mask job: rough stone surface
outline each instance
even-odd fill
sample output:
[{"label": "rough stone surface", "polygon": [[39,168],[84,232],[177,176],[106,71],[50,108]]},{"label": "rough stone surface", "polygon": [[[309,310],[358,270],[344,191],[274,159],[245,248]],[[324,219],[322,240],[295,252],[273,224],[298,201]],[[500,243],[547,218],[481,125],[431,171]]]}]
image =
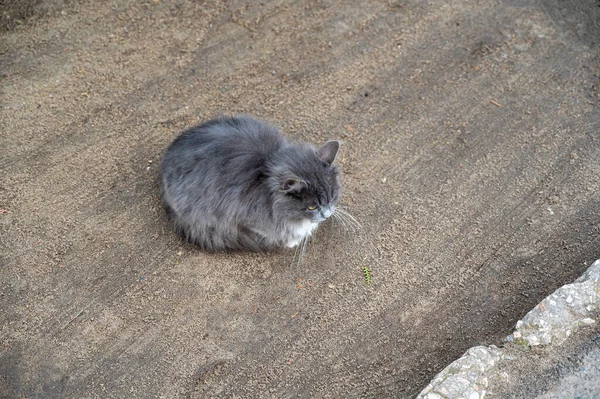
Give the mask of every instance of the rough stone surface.
[{"label": "rough stone surface", "polygon": [[482,399],[486,394],[488,386],[488,379],[487,375],[488,371],[494,368],[498,361],[502,360],[502,351],[495,346],[477,346],[471,348],[460,358],[452,363],[436,376],[434,380],[421,392],[417,398],[422,399],[438,399],[442,398],[451,399],[467,398],[472,399]]},{"label": "rough stone surface", "polygon": [[[510,391],[504,387],[510,378],[501,365],[503,361],[508,362],[509,366],[526,363],[533,357],[539,357],[540,353],[532,354],[531,347],[548,346],[559,347],[582,326],[595,324],[600,308],[600,260],[596,260],[583,275],[572,283],[561,287],[541,302],[517,323],[516,329],[506,340],[511,347],[500,349],[495,346],[477,346],[470,349],[460,358],[452,363],[436,376],[416,398],[421,399],[446,399],[496,397],[508,397],[494,392],[494,387],[503,392]],[[567,397],[596,398],[600,389],[600,354],[598,350],[592,350],[584,356],[577,368],[560,377],[552,389],[544,393],[538,398],[562,398]],[[520,395],[518,387],[512,389],[510,397],[534,397],[529,395]]]},{"label": "rough stone surface", "polygon": [[517,323],[515,332],[508,337],[508,341],[516,340],[520,344],[532,346],[545,345],[552,343],[560,344],[571,335],[574,329],[581,325],[595,324],[600,304],[600,260],[598,260],[579,278],[573,284],[568,284],[560,288],[541,302],[521,320]]}]

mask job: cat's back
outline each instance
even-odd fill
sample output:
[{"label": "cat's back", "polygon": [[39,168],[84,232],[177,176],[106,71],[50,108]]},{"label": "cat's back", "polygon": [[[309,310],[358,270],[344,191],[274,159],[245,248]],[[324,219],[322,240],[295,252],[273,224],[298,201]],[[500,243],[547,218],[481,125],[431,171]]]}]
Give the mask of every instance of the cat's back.
[{"label": "cat's back", "polygon": [[285,140],[280,131],[264,122],[245,116],[238,116],[234,117],[225,117],[209,121],[186,131],[173,142],[167,151],[166,158],[170,156],[176,157],[180,163],[187,156],[191,156],[197,162],[206,157],[210,157],[216,160],[226,161],[254,154],[260,156],[265,156],[276,151],[285,144]]},{"label": "cat's back", "polygon": [[272,154],[286,145],[286,141],[278,129],[258,120],[245,116],[225,117],[206,122],[183,133],[173,142],[164,155],[161,166],[162,172],[163,193],[173,198],[170,202],[177,203],[180,196],[175,194],[186,192],[185,200],[191,199],[192,190],[214,191],[221,192],[237,187],[241,191],[248,186],[255,186]]}]

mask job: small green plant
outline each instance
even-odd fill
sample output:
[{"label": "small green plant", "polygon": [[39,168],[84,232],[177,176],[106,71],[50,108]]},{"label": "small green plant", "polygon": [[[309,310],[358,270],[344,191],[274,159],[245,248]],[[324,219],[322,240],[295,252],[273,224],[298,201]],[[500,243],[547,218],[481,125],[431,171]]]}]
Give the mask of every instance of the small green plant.
[{"label": "small green plant", "polygon": [[363,268],[363,272],[365,277],[365,281],[369,286],[371,283],[371,272],[367,266],[364,266]]}]

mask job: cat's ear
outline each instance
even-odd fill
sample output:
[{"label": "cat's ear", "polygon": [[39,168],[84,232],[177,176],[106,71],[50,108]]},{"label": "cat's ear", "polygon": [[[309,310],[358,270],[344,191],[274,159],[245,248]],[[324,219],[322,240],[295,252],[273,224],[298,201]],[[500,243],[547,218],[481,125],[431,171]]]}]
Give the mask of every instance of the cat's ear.
[{"label": "cat's ear", "polygon": [[304,181],[296,177],[289,177],[284,179],[281,185],[282,190],[287,194],[288,193],[300,192],[303,188],[307,187],[307,183]]},{"label": "cat's ear", "polygon": [[332,140],[327,142],[321,147],[317,150],[317,154],[320,159],[330,165],[334,162],[337,156],[340,145],[340,142],[336,140]]}]

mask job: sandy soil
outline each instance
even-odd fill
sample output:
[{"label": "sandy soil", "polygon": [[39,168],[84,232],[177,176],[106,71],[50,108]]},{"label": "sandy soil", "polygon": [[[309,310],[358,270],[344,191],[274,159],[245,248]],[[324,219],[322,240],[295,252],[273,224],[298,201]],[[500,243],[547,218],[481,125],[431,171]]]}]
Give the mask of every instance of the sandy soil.
[{"label": "sandy soil", "polygon": [[[410,398],[420,391],[432,376],[474,344],[499,344],[517,320],[546,295],[580,275],[600,254],[600,10],[593,1],[476,0],[472,1],[226,1],[47,1],[1,2],[0,119],[0,397],[97,398]],[[250,113],[279,125],[290,138],[318,144],[333,138],[343,139],[344,204],[364,226],[357,233],[328,223],[319,232],[300,264],[292,264],[293,253],[209,255],[181,242],[170,230],[158,200],[157,167],[162,151],[181,130],[221,113]],[[365,284],[362,267],[372,269],[372,285]]]}]

